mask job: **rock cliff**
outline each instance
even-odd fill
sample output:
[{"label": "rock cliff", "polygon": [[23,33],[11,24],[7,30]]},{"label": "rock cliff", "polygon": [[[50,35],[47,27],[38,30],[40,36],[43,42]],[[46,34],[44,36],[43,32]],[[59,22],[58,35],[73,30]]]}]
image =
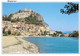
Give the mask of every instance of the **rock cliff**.
[{"label": "rock cliff", "polygon": [[34,11],[30,9],[26,9],[26,8],[23,10],[19,10],[18,12],[10,14],[8,17],[12,16],[11,17],[11,21],[13,19],[21,19],[19,20],[24,21],[25,16],[26,17],[30,17],[31,16],[36,18],[36,20],[37,20],[45,26],[48,26],[48,24],[46,24],[43,18],[43,16],[38,13],[37,13]]}]

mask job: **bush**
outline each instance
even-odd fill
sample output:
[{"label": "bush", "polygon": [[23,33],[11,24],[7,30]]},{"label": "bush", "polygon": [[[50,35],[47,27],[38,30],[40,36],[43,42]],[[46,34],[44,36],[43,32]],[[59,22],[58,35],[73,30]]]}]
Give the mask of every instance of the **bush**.
[{"label": "bush", "polygon": [[3,35],[4,36],[8,36],[8,32],[4,32]]},{"label": "bush", "polygon": [[53,36],[51,37],[56,37],[57,34],[55,33],[51,35]]},{"label": "bush", "polygon": [[48,33],[48,31],[44,31],[44,35],[47,35]]},{"label": "bush", "polygon": [[25,17],[24,19],[27,24],[33,24],[38,25],[42,25],[42,22],[37,20],[35,16],[34,17],[32,16],[28,16],[30,17]]},{"label": "bush", "polygon": [[64,34],[60,31],[56,31],[56,33],[60,34]]},{"label": "bush", "polygon": [[79,37],[79,32],[78,31],[74,31],[74,32],[69,34],[69,37]]},{"label": "bush", "polygon": [[66,37],[63,35],[63,34],[59,36],[61,37]]},{"label": "bush", "polygon": [[[48,35],[54,37],[64,37],[64,34],[60,31],[56,31],[56,33],[50,34]],[[59,36],[59,35],[60,35],[61,36]]]},{"label": "bush", "polygon": [[10,14],[8,18],[8,21],[11,21],[11,17],[13,17],[13,14]]},{"label": "bush", "polygon": [[7,31],[3,30],[3,36],[6,36],[11,34],[11,31],[9,30]]},{"label": "bush", "polygon": [[11,31],[9,29],[8,32],[9,36],[11,33]]},{"label": "bush", "polygon": [[15,32],[11,35],[19,36],[21,34],[19,32]]},{"label": "bush", "polygon": [[11,22],[17,22],[17,20],[11,20]]},{"label": "bush", "polygon": [[11,16],[12,18],[13,14],[11,14],[7,17],[8,16],[2,18],[4,19],[2,20],[7,21],[11,21]]}]

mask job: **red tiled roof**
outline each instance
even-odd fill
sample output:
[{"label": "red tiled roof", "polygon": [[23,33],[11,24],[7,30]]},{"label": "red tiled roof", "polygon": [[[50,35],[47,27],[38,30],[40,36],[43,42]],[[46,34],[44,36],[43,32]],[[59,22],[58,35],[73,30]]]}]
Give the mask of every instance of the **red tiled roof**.
[{"label": "red tiled roof", "polygon": [[43,26],[45,25],[38,25],[42,27]]}]

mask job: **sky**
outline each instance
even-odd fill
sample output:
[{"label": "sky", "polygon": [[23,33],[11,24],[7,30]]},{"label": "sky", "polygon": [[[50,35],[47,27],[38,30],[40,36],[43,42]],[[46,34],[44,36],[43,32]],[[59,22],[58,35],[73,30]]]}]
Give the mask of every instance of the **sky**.
[{"label": "sky", "polygon": [[30,9],[35,11],[37,13],[41,14],[43,17],[45,21],[49,26],[50,29],[56,31],[64,31],[62,32],[67,31],[71,31],[78,30],[79,26],[79,13],[74,13],[70,15],[68,15],[60,13],[60,9],[64,9],[64,5],[68,3],[61,3],[57,2],[59,3],[3,3],[2,8],[2,15],[9,15],[10,13],[14,13],[20,10],[24,10],[24,8]]}]

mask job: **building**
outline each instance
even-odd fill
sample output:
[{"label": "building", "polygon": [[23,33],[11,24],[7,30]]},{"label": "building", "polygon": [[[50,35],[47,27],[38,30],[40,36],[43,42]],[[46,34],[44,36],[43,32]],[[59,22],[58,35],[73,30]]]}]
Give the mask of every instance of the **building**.
[{"label": "building", "polygon": [[[20,35],[28,35],[29,33],[29,35],[34,33],[34,35],[39,35],[47,29],[42,25],[38,25],[30,24],[26,24],[23,22],[17,22],[13,23],[9,21],[3,21],[3,30],[7,31],[11,31],[11,34],[15,33],[13,32],[18,32],[22,34]],[[5,28],[5,29],[4,30],[4,28]]]}]

